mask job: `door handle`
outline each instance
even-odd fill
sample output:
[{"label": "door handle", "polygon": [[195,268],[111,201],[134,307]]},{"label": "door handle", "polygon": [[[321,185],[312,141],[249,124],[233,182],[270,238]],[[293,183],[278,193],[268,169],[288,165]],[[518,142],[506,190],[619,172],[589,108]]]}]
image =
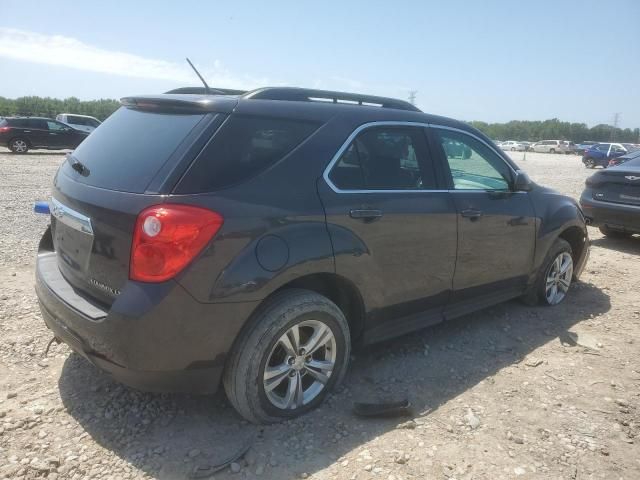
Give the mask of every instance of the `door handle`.
[{"label": "door handle", "polygon": [[526,226],[529,224],[526,217],[520,216],[522,217],[515,217],[511,219],[506,223],[511,226]]},{"label": "door handle", "polygon": [[24,133],[31,133],[31,130],[23,130]]},{"label": "door handle", "polygon": [[475,209],[466,209],[468,210],[463,210],[461,213],[462,217],[467,218],[468,218],[472,221],[476,221],[478,219],[482,216],[482,211]]},{"label": "door handle", "polygon": [[54,132],[50,132],[49,135],[56,135],[58,134]]},{"label": "door handle", "polygon": [[373,220],[382,217],[383,214],[381,210],[375,209],[354,209],[350,211],[350,217],[356,219]]}]

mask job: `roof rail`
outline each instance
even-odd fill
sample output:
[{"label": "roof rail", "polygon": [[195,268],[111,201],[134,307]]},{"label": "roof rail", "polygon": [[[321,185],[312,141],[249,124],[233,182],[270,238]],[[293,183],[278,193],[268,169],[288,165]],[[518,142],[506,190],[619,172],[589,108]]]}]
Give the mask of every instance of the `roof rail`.
[{"label": "roof rail", "polygon": [[231,89],[212,87],[210,87],[208,93],[206,87],[180,87],[163,93],[168,94],[198,94],[203,95],[207,94],[214,95],[242,95],[248,92],[245,90]]},{"label": "roof rail", "polygon": [[419,112],[422,111],[409,102],[391,98],[351,93],[311,89],[292,87],[265,87],[245,93],[242,98],[255,99],[299,101],[306,101],[325,102],[337,104],[353,105],[374,106],[403,110],[415,111]]}]

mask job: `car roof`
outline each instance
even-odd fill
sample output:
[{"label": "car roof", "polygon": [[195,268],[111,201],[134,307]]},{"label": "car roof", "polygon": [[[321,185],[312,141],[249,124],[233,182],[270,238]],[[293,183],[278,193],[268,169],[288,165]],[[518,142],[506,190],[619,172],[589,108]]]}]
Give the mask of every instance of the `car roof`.
[{"label": "car roof", "polygon": [[139,95],[121,98],[121,104],[127,107],[141,109],[167,109],[177,111],[232,113],[279,116],[292,116],[302,119],[326,121],[335,116],[343,116],[362,123],[378,121],[400,121],[437,124],[474,132],[478,131],[462,122],[450,118],[424,113],[408,102],[390,98],[351,93],[289,87],[268,87],[237,95],[216,94],[212,95],[192,94],[173,94]]},{"label": "car roof", "polygon": [[61,113],[57,115],[60,115],[73,116],[87,118],[96,119],[96,118],[92,116],[79,114],[71,113]]}]

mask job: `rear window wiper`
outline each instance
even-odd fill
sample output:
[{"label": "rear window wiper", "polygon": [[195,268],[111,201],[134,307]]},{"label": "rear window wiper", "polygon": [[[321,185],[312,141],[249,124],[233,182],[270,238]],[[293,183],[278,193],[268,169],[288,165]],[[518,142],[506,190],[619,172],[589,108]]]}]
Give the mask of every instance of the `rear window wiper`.
[{"label": "rear window wiper", "polygon": [[80,174],[84,176],[88,176],[89,172],[89,170],[85,165],[70,154],[67,156],[67,160],[70,164],[72,168]]}]

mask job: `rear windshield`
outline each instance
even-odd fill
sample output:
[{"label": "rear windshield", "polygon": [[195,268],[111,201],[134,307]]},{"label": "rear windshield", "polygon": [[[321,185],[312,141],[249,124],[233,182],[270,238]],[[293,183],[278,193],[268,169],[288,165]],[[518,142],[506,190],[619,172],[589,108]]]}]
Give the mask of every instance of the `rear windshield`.
[{"label": "rear windshield", "polygon": [[216,134],[188,171],[176,189],[176,193],[196,193],[209,192],[244,181],[258,174],[284,157],[318,128],[318,124],[306,122],[295,119],[287,119],[232,115]]},{"label": "rear windshield", "polygon": [[[71,155],[88,169],[88,176],[74,175],[78,182],[107,189],[136,193],[143,193],[155,175],[194,127],[203,118],[203,114],[152,113],[121,107],[83,141]],[[66,173],[72,173],[69,162],[65,162]]]}]

